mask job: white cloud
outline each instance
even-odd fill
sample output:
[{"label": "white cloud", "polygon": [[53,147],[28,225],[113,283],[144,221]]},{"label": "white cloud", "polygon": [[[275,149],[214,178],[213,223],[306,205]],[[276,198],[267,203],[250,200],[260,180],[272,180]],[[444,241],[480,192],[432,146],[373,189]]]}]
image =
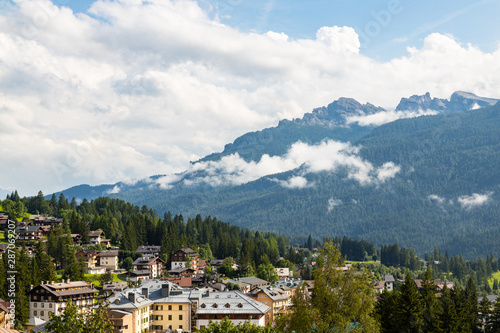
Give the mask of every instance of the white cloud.
[{"label": "white cloud", "polygon": [[[396,105],[400,98],[429,91],[433,96],[447,98],[456,90],[467,90],[483,96],[500,97],[500,49],[487,54],[473,46],[460,43],[450,36],[435,34],[427,35],[421,48],[409,47],[407,56],[380,63],[359,53],[359,39],[352,27],[321,27],[314,39],[291,39],[284,33],[255,34],[237,30],[210,18],[194,0],[95,1],[89,14],[75,14],[67,8],[54,6],[49,0],[16,1],[0,14],[0,121],[2,125],[0,155],[9,157],[9,163],[0,166],[0,185],[4,188],[17,188],[21,195],[36,194],[39,189],[47,193],[82,183],[109,183],[126,179],[142,178],[155,174],[172,174],[182,172],[192,160],[221,149],[239,135],[277,124],[280,119],[301,117],[304,113],[344,96],[386,107]],[[343,162],[334,165],[346,165],[354,170],[352,178],[369,183],[376,179],[376,170],[352,152],[344,151]],[[353,121],[379,124],[402,116],[383,114]],[[242,164],[250,173],[237,172],[243,181],[264,173],[260,165],[248,166]],[[312,171],[333,163],[315,156],[307,166]],[[282,163],[269,158],[268,163]]]},{"label": "white cloud", "polygon": [[469,196],[465,195],[458,198],[458,201],[463,209],[469,210],[473,208],[487,204],[491,199],[491,196],[495,193],[493,192],[487,192],[489,193],[481,194],[475,193]]},{"label": "white cloud", "polygon": [[294,176],[285,181],[276,179],[270,179],[277,182],[282,186],[286,188],[295,189],[300,189],[313,186],[313,184],[308,182],[306,178],[301,176]]},{"label": "white cloud", "polygon": [[386,123],[392,122],[399,119],[412,118],[419,117],[425,115],[434,115],[438,114],[438,111],[429,110],[409,111],[401,111],[389,110],[367,115],[357,115],[351,116],[346,119],[347,124],[357,123],[361,126],[368,126],[373,125],[377,126],[382,125]]},{"label": "white cloud", "polygon": [[[302,174],[324,172],[336,172],[343,167],[347,170],[348,178],[353,179],[363,185],[381,184],[394,177],[400,171],[400,167],[392,162],[388,162],[377,168],[367,161],[358,156],[359,148],[346,143],[330,140],[314,145],[309,145],[300,141],[293,144],[284,156],[273,156],[265,155],[257,162],[253,161],[247,162],[237,154],[227,155],[216,161],[199,162],[194,164],[182,175],[168,176],[158,179],[157,183],[162,187],[167,189],[177,182],[181,181],[186,185],[200,184],[204,183],[213,186],[239,185],[270,175],[293,170],[301,167]],[[302,176],[294,176],[285,181],[272,178],[286,188],[301,188],[312,185]]]},{"label": "white cloud", "polygon": [[429,195],[428,198],[429,200],[437,202],[439,204],[443,204],[445,200],[446,199],[437,195],[433,194],[434,195]]},{"label": "white cloud", "polygon": [[342,205],[342,200],[338,199],[330,198],[328,201],[327,211],[330,212],[337,206]]},{"label": "white cloud", "polygon": [[115,194],[120,193],[121,189],[118,185],[115,185],[113,188],[107,191],[108,194]]}]

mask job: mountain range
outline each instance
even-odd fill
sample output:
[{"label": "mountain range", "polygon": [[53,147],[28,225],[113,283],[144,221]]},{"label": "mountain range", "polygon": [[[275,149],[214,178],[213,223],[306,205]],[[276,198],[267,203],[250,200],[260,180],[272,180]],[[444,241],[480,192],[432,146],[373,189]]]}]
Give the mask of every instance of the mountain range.
[{"label": "mountain range", "polygon": [[394,110],[386,110],[368,103],[362,104],[351,98],[341,98],[325,107],[316,108],[301,118],[280,121],[277,126],[246,134],[225,146],[222,152],[209,155],[195,162],[183,173],[172,175],[159,175],[136,181],[96,186],[80,185],[62,191],[66,197],[93,199],[100,196],[117,197],[135,204],[146,205],[161,213],[165,211],[191,216],[198,214],[215,216],[219,219],[255,230],[270,231],[285,235],[342,236],[365,239],[380,244],[397,242],[399,246],[413,247],[420,253],[431,250],[436,245],[452,254],[461,253],[468,257],[483,256],[492,252],[500,253],[500,107],[497,100],[459,91],[454,93],[449,100],[432,98],[429,93],[403,98]]}]

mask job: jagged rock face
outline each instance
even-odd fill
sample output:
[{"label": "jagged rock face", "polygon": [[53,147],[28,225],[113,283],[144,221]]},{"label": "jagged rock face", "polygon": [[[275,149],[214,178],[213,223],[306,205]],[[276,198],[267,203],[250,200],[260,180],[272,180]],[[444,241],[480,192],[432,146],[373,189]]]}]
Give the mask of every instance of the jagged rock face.
[{"label": "jagged rock face", "polygon": [[459,111],[475,109],[493,106],[498,102],[498,99],[494,99],[481,97],[471,93],[460,91],[456,91],[451,97],[448,109],[452,111],[458,112]]},{"label": "jagged rock face", "polygon": [[479,108],[487,107],[495,105],[498,100],[489,98],[480,97],[472,93],[457,91],[452,95],[450,100],[435,98],[432,99],[428,92],[424,95],[414,95],[409,98],[402,98],[396,109],[398,111],[407,111],[432,110],[442,112],[457,112]]},{"label": "jagged rock face", "polygon": [[366,115],[372,114],[383,111],[385,110],[381,107],[377,107],[369,103],[364,104],[364,105],[351,98],[339,98],[339,99],[330,104],[326,107],[315,108],[311,113],[306,113],[303,118],[294,120],[295,122],[302,123],[312,124],[316,125],[320,124],[327,125],[346,125],[346,119],[351,116]]},{"label": "jagged rock face", "polygon": [[449,102],[445,99],[441,99],[437,98],[432,99],[428,92],[424,95],[414,95],[409,98],[402,98],[396,109],[398,111],[411,111],[426,110],[445,111],[447,108]]}]

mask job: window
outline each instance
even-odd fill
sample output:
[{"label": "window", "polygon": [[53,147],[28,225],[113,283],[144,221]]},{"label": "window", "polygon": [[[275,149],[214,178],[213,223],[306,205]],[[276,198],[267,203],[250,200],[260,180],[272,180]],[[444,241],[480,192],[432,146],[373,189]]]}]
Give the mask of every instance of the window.
[{"label": "window", "polygon": [[182,320],[183,318],[183,316],[181,315],[179,315],[179,320]]},{"label": "window", "polygon": [[172,310],[172,305],[168,305],[168,310],[172,311],[170,310]]},{"label": "window", "polygon": [[41,311],[40,314],[42,316],[44,316],[44,311]]},{"label": "window", "polygon": [[168,320],[172,320],[172,315],[168,315]]},{"label": "window", "polygon": [[52,303],[49,303],[49,308],[52,308]]},{"label": "window", "polygon": [[37,303],[34,303],[34,307],[36,308],[37,307]]},{"label": "window", "polygon": [[183,325],[179,325],[179,329],[183,329]]},{"label": "window", "polygon": [[36,309],[33,313],[34,316],[37,316],[37,312]]},{"label": "window", "polygon": [[52,314],[52,311],[49,311],[48,314],[49,318]]},{"label": "window", "polygon": [[182,305],[179,305],[179,310],[182,310]]}]

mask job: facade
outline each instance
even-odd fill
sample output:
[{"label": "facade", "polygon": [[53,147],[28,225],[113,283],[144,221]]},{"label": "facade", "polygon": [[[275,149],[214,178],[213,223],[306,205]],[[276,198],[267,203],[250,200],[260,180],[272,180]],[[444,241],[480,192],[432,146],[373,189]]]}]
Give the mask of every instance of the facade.
[{"label": "facade", "polygon": [[137,280],[142,279],[154,279],[164,274],[166,267],[165,262],[158,257],[138,257],[133,263],[133,269],[131,272],[132,277],[136,276]]},{"label": "facade", "polygon": [[201,328],[208,326],[210,322],[219,322],[226,316],[236,325],[242,324],[247,321],[258,326],[266,326],[266,314],[269,318],[269,312],[272,311],[270,306],[264,304],[256,301],[242,293],[238,291],[225,291],[223,292],[211,293],[207,292],[203,294],[196,312],[196,327]]},{"label": "facade", "polygon": [[[110,311],[119,310],[128,312],[132,314],[137,311],[139,303],[149,308],[149,327],[142,325],[140,329],[149,329],[148,332],[161,333],[173,331],[192,332],[195,327],[200,328],[207,326],[210,321],[218,322],[227,317],[237,325],[249,320],[254,324],[264,326],[266,314],[271,311],[270,307],[256,301],[238,291],[233,291],[214,293],[204,289],[185,289],[164,280],[146,280],[140,288],[129,289],[110,298]],[[131,316],[134,324],[125,329],[124,325],[115,324],[116,330],[122,329],[121,333],[134,333],[138,332],[133,326],[137,324],[137,314]],[[136,300],[136,305],[132,305],[130,299],[132,293],[132,298]]]},{"label": "facade", "polygon": [[106,270],[117,270],[118,268],[118,250],[107,250],[105,251],[100,251],[97,255],[97,265],[106,268]]},{"label": "facade", "polygon": [[255,300],[264,304],[272,308],[272,311],[270,311],[268,316],[266,319],[266,323],[273,322],[278,315],[286,311],[291,305],[290,298],[288,294],[280,288],[267,287],[265,288],[258,288],[253,290],[249,295],[251,297]]},{"label": "facade", "polygon": [[189,267],[195,270],[195,271],[198,270],[199,258],[199,254],[193,250],[189,248],[183,248],[173,253],[171,257],[171,268],[172,270],[180,268],[186,268],[186,261],[189,257],[191,262],[191,267]]},{"label": "facade", "polygon": [[87,274],[104,274],[107,268],[99,266],[98,265],[97,251],[92,249],[84,249],[79,251],[76,254],[76,258],[83,261],[85,265]]},{"label": "facade", "polygon": [[104,244],[108,247],[110,246],[110,239],[105,239],[105,235],[103,231],[91,231],[89,234],[89,241],[91,245],[95,245]]},{"label": "facade", "polygon": [[22,226],[17,228],[16,227],[15,232],[17,235],[17,239],[23,241],[28,241],[33,240],[37,241],[41,240],[42,234],[43,234],[42,229],[38,226]]},{"label": "facade", "polygon": [[64,281],[60,283],[42,284],[34,288],[29,292],[30,312],[30,318],[37,317],[47,322],[52,314],[60,315],[67,305],[70,300],[79,307],[80,312],[92,311],[94,304],[94,298],[98,292],[93,285],[83,281],[69,282],[71,281],[65,282]]},{"label": "facade", "polygon": [[142,254],[144,256],[159,256],[161,246],[157,246],[153,245],[151,246],[145,245],[147,246],[141,245],[136,250],[136,252],[138,252]]},{"label": "facade", "polygon": [[[127,333],[137,333],[148,332],[150,325],[150,310],[153,303],[152,301],[133,291],[125,291],[109,298],[108,300],[110,303],[108,314],[116,316],[113,321],[115,327],[114,332]],[[119,317],[117,314],[117,309],[123,316]]]},{"label": "facade", "polygon": [[289,268],[275,268],[276,271],[279,278],[280,279],[282,279],[289,278],[291,274]]}]

